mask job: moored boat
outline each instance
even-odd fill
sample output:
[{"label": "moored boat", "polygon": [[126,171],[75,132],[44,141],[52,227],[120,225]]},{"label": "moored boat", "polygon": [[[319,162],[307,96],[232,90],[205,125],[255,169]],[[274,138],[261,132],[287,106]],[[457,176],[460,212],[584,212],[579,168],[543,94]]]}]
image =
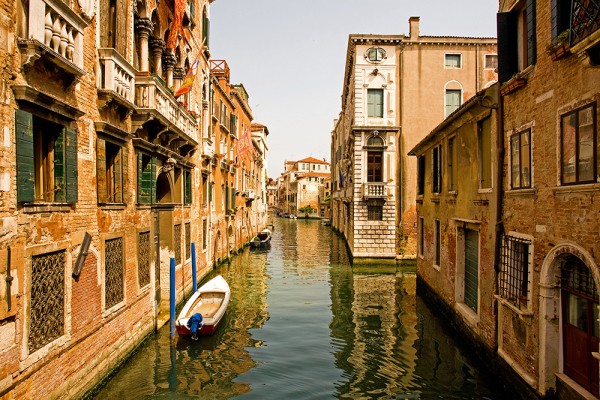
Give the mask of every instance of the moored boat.
[{"label": "moored boat", "polygon": [[176,328],[179,335],[190,335],[191,331],[187,323],[194,314],[200,314],[202,317],[201,325],[196,334],[203,335],[209,335],[213,334],[226,311],[230,298],[230,290],[229,286],[223,277],[220,275],[209,281],[198,289],[185,304],[176,321]]},{"label": "moored boat", "polygon": [[271,237],[271,231],[268,229],[264,229],[258,233],[250,242],[251,249],[252,248],[264,248],[269,246],[270,245]]}]

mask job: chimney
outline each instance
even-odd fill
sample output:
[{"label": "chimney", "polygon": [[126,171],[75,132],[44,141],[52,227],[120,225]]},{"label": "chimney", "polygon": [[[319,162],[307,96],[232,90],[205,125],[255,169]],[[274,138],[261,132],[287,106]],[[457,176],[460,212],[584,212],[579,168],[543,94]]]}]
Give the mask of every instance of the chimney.
[{"label": "chimney", "polygon": [[420,36],[419,27],[420,17],[418,16],[413,16],[409,18],[409,37],[412,39],[416,39]]}]

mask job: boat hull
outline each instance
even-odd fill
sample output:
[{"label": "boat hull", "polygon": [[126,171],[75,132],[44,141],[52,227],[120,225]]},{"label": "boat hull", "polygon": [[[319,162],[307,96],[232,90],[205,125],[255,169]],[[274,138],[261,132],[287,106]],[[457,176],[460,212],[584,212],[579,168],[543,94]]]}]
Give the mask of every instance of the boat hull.
[{"label": "boat hull", "polygon": [[201,328],[196,333],[204,336],[211,335],[215,332],[227,309],[230,298],[230,290],[228,284],[221,276],[217,276],[197,290],[186,303],[182,309],[176,321],[176,329],[179,335],[190,335],[191,333],[187,325],[189,319],[194,313],[199,313],[203,316]]}]

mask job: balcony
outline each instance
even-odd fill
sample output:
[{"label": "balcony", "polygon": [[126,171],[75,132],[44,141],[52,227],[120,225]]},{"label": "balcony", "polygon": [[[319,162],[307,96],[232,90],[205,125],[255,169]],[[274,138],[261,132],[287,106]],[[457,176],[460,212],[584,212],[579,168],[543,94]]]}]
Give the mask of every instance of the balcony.
[{"label": "balcony", "polygon": [[135,76],[135,104],[137,108],[132,120],[135,129],[139,128],[147,122],[153,120],[159,123],[169,131],[177,136],[179,140],[194,146],[198,145],[198,124],[196,119],[185,109],[183,105],[177,102],[170,91],[159,82],[158,78],[153,76],[141,75]]},{"label": "balcony", "polygon": [[254,190],[249,190],[242,192],[242,197],[244,197],[247,202],[251,202],[251,201],[255,200],[255,195]]},{"label": "balcony", "polygon": [[29,66],[42,57],[52,63],[60,69],[73,77],[73,81],[77,81],[86,73],[83,69],[83,55],[84,29],[88,24],[62,0],[30,0],[27,5],[26,15],[28,16],[22,29],[16,33],[19,35],[18,44],[22,53],[22,62],[23,66]]},{"label": "balcony", "polygon": [[98,50],[99,54],[100,68],[98,90],[100,99],[104,102],[104,106],[113,101],[130,110],[134,109],[135,94],[134,90],[135,86],[135,73],[133,68],[115,49],[109,48],[102,48]]},{"label": "balcony", "polygon": [[363,199],[375,199],[379,198],[383,199],[387,197],[386,188],[385,183],[380,182],[376,182],[372,183],[363,183]]}]

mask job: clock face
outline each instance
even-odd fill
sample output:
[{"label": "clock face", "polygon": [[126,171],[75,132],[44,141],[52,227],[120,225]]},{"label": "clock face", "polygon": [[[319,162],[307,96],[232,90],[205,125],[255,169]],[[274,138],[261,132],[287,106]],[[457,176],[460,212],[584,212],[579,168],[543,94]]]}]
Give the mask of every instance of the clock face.
[{"label": "clock face", "polygon": [[376,64],[383,62],[387,57],[387,55],[384,49],[379,47],[373,47],[368,49],[365,53],[365,58],[368,62]]}]

